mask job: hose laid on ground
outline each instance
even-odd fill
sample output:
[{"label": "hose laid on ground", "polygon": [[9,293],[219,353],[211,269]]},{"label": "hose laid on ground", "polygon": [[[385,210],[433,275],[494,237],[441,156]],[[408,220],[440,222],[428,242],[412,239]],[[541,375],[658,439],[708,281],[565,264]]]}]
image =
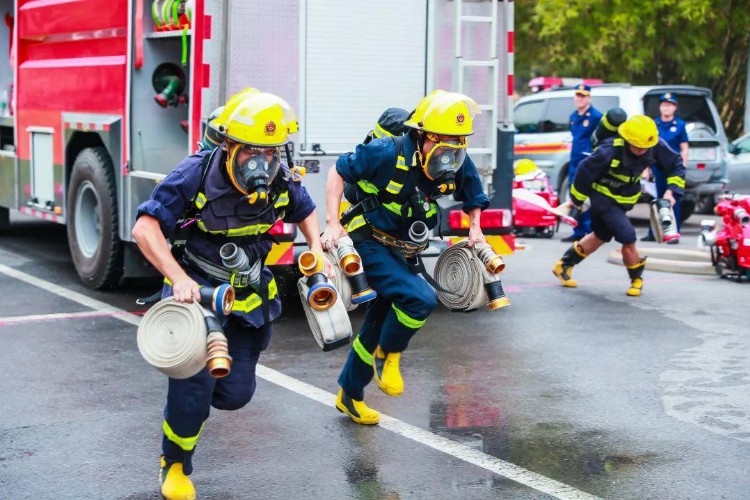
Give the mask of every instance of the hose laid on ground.
[{"label": "hose laid on ground", "polygon": [[[641,256],[648,256],[646,267],[647,271],[657,271],[688,274],[707,275],[716,275],[715,269],[711,262],[710,253],[692,250],[686,250],[662,248],[639,247],[638,251]],[[622,254],[620,249],[614,249],[608,255],[608,262],[619,265],[624,265],[622,261]]]},{"label": "hose laid on ground", "polygon": [[509,305],[509,301],[503,292],[498,275],[505,267],[501,257],[494,252],[489,244],[477,244],[470,248],[466,239],[462,240],[442,252],[435,265],[434,276],[436,282],[444,290],[436,290],[440,302],[450,310],[468,312],[487,305],[491,310]]},{"label": "hose laid on ground", "polygon": [[140,353],[147,362],[172,378],[183,379],[191,377],[199,372],[206,366],[207,356],[207,329],[204,317],[205,313],[203,307],[197,303],[186,303],[174,301],[171,297],[162,300],[150,308],[140,322],[137,333],[137,342]]}]

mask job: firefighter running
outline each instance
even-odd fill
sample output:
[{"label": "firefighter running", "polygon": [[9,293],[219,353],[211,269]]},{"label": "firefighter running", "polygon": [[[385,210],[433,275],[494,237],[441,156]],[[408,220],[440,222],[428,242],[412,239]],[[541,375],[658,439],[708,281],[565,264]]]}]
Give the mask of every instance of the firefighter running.
[{"label": "firefighter running", "polygon": [[[340,388],[335,407],[359,424],[378,424],[381,415],[364,403],[364,389],[374,377],[379,388],[389,396],[401,397],[405,386],[400,371],[400,357],[412,337],[424,324],[437,305],[436,293],[426,280],[417,275],[420,253],[426,248],[415,243],[409,236],[410,226],[423,224],[432,229],[438,222],[437,198],[450,194],[463,203],[463,209],[470,216],[469,245],[486,241],[480,227],[480,213],[489,203],[475,165],[466,154],[466,137],[473,133],[473,117],[480,110],[473,100],[461,94],[436,91],[421,100],[405,124],[409,132],[402,136],[376,138],[367,144],[357,146],[355,152],[343,154],[329,171],[326,190],[327,226],[322,238],[324,247],[333,248],[343,234],[349,233],[360,255],[370,284],[379,296],[369,304],[364,322],[338,380]],[[339,212],[342,194],[354,205],[339,221]]]},{"label": "firefighter running", "polygon": [[682,195],[685,184],[685,169],[680,156],[669,148],[659,137],[655,122],[649,117],[635,114],[618,127],[618,136],[608,138],[600,142],[593,154],[582,161],[571,188],[571,203],[580,209],[589,198],[593,232],[573,244],[556,264],[553,271],[565,287],[575,288],[578,283],[571,278],[572,268],[613,238],[622,245],[622,257],[632,283],[626,293],[630,296],[639,296],[643,287],[642,275],[647,261],[639,256],[636,246],[636,233],[626,214],[640,198],[641,192],[640,180],[644,170],[652,165],[663,170],[666,175],[668,188],[663,197],[674,206],[675,194]]},{"label": "firefighter running", "polygon": [[[199,287],[232,282],[238,292],[231,315],[222,324],[229,342],[229,353],[233,359],[231,375],[216,380],[204,369],[193,377],[181,380],[170,378],[164,415],[161,466],[161,495],[170,500],[196,498],[195,489],[189,477],[192,471],[192,456],[210,409],[237,410],[250,402],[256,388],[255,371],[261,352],[267,348],[271,337],[271,323],[282,311],[276,283],[270,270],[263,266],[259,285],[239,284],[222,264],[219,250],[226,242],[233,242],[246,253],[251,262],[264,261],[273,243],[267,232],[277,220],[298,224],[312,251],[322,252],[315,207],[306,190],[281,160],[281,149],[297,129],[296,117],[287,103],[278,96],[253,90],[239,98],[231,99],[209,126],[220,133],[211,135],[218,148],[208,147],[184,160],[173,169],[139,208],[133,236],[144,255],[166,277],[162,297],[174,296],[175,301],[191,302],[199,299]],[[175,242],[185,238],[184,248],[173,255],[164,236]]]}]

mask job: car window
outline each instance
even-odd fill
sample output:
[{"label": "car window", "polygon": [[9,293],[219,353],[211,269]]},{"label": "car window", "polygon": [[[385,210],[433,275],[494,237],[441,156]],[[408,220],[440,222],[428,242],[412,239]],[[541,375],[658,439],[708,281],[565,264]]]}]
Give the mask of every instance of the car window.
[{"label": "car window", "polygon": [[559,132],[570,131],[569,122],[571,113],[574,109],[573,98],[553,98],[547,100],[547,106],[544,112],[543,118],[541,121],[540,128],[542,132]]},{"label": "car window", "polygon": [[[687,123],[695,122],[699,122],[708,126],[715,134],[718,129],[714,117],[708,104],[708,97],[699,95],[687,95],[676,92],[672,92],[677,96],[678,102],[678,107],[676,113],[677,117],[683,120]],[[644,97],[644,108],[647,115],[655,118],[660,116],[659,105],[659,96],[662,94],[649,94]]]},{"label": "car window", "polygon": [[518,133],[539,133],[539,123],[541,119],[541,113],[544,105],[544,101],[533,101],[520,104],[514,109],[514,123]]},{"label": "car window", "polygon": [[603,114],[604,114],[609,110],[620,106],[620,101],[619,97],[613,96],[592,96],[591,102],[593,106]]}]

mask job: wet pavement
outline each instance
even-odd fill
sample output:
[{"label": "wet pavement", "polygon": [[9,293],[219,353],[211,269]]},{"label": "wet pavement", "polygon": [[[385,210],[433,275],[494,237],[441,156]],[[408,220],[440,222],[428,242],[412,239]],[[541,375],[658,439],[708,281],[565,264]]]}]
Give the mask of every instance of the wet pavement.
[{"label": "wet pavement", "polygon": [[[585,498],[585,494],[611,499],[746,499],[750,488],[750,385],[749,332],[743,313],[750,286],[708,276],[646,272],[644,295],[635,299],[624,296],[628,281],[624,268],[605,262],[611,243],[574,270],[579,289],[563,290],[549,271],[567,245],[554,240],[527,239],[527,250],[508,257],[503,283],[513,306],[499,311],[458,314],[439,309],[413,341],[401,364],[407,388],[403,398],[390,398],[371,385],[366,392],[367,403],[397,420],[374,429],[355,425],[329,405],[261,378],[253,402],[238,412],[213,411],[196,450],[193,477],[201,499],[394,499]],[[166,378],[143,361],[136,348],[134,316],[96,312],[107,305],[141,314],[133,299],[151,293],[154,282],[129,283],[116,292],[91,292],[77,282],[67,249],[64,227],[36,221],[22,221],[0,240],[0,324],[0,499],[125,499],[158,498],[158,459]],[[276,324],[272,345],[260,360],[265,367],[324,391],[332,401],[346,349],[321,353],[297,306]],[[509,463],[536,474],[524,486],[494,471]],[[683,248],[694,248],[699,215],[684,230]],[[44,291],[46,281],[100,302],[83,302],[76,295]],[[38,279],[39,288],[2,271],[16,270]],[[458,446],[441,452],[428,444],[446,438]],[[466,460],[471,451],[486,459],[490,467]],[[355,328],[362,321],[362,311],[351,313]],[[553,480],[571,488],[557,490]]]}]

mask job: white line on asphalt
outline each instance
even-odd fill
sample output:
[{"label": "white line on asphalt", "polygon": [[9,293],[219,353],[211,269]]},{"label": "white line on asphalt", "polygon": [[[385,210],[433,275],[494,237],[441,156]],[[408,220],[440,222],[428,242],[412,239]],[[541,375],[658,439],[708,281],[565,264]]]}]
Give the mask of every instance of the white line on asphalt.
[{"label": "white line on asphalt", "polygon": [[119,311],[112,312],[100,311],[83,311],[85,312],[61,313],[42,314],[32,315],[14,316],[0,317],[0,326],[9,324],[13,324],[59,320],[75,319],[101,317],[129,315],[134,314],[126,311],[119,312]]},{"label": "white line on asphalt", "polygon": [[[419,443],[541,492],[562,500],[599,500],[599,498],[557,481],[446,438],[381,413],[380,427]],[[117,313],[116,318],[137,326],[141,317],[103,302],[54,284],[4,265],[0,264],[0,272],[14,278],[91,308],[103,313]],[[255,373],[261,378],[303,396],[333,408],[335,400],[335,395],[260,364]]]}]

